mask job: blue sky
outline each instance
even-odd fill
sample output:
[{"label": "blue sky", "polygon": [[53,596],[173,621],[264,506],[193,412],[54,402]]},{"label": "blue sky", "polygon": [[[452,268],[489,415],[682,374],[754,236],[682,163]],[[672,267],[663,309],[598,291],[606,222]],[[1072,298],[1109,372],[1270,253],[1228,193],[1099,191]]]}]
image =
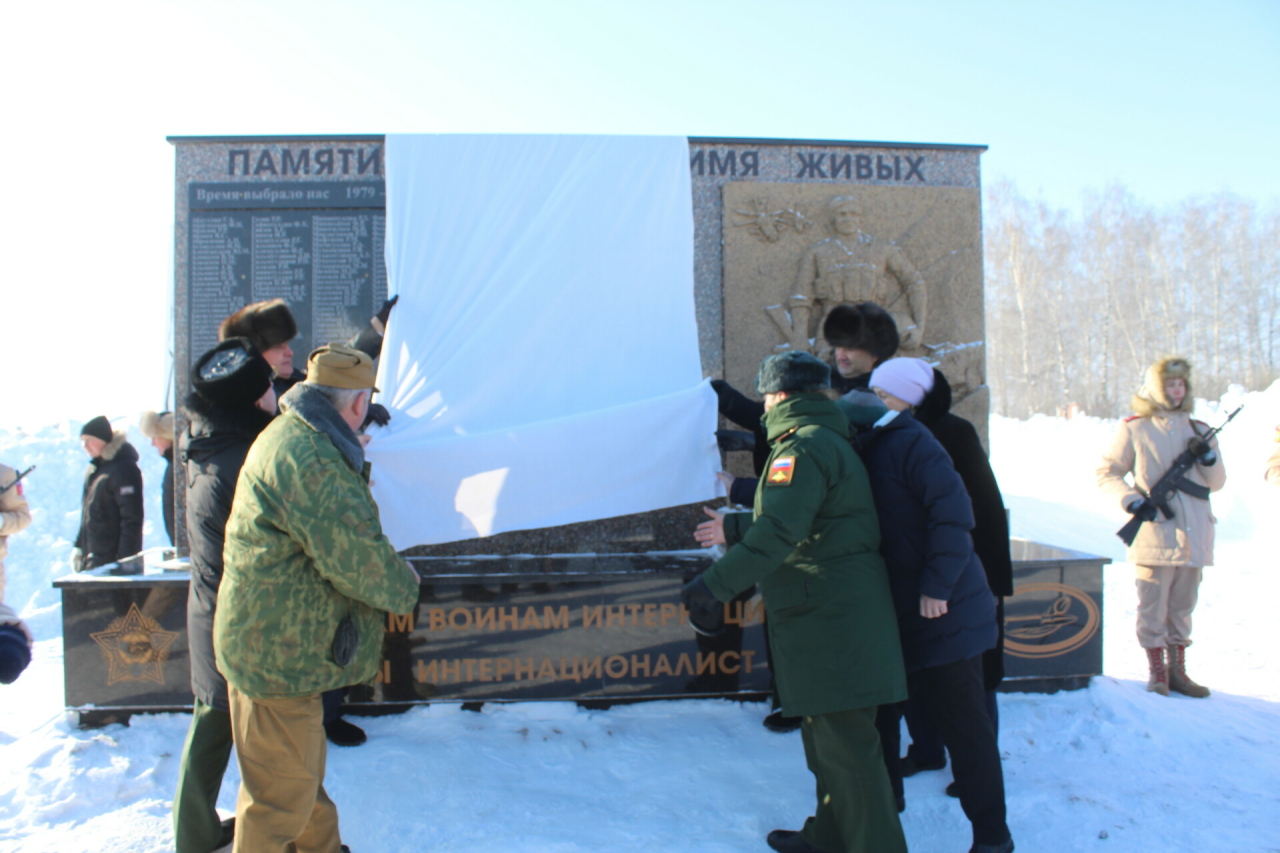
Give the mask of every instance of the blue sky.
[{"label": "blue sky", "polygon": [[1226,190],[1273,205],[1280,197],[1280,7],[1277,2],[915,2],[485,2],[285,1],[6,4],[0,20],[11,43],[0,62],[6,81],[3,147],[8,203],[2,211],[7,273],[2,304],[12,348],[35,354],[31,370],[8,376],[0,426],[125,415],[163,404],[172,268],[173,157],[165,135],[410,132],[613,133],[778,137],[986,144],[984,181],[1007,178],[1058,207],[1077,208],[1084,194],[1118,181],[1143,200],[1159,204]]}]

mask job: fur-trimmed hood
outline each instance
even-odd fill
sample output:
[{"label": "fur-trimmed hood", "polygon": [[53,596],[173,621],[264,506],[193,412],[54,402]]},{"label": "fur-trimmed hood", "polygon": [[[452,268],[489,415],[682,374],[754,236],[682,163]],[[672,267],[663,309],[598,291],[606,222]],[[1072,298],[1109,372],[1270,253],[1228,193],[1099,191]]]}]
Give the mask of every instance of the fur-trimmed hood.
[{"label": "fur-trimmed hood", "polygon": [[126,432],[119,430],[113,430],[113,440],[106,445],[95,461],[109,462],[120,456],[125,459],[132,452],[134,461],[138,458],[136,451],[128,442]]},{"label": "fur-trimmed hood", "polygon": [[[1170,356],[1161,359],[1149,367],[1145,373],[1143,385],[1140,391],[1131,398],[1131,405],[1135,413],[1140,417],[1150,417],[1156,414],[1172,412],[1190,412],[1194,409],[1193,387],[1191,381],[1191,366],[1186,359],[1176,356]],[[1174,406],[1165,393],[1164,386],[1165,379],[1182,378],[1186,385],[1186,394],[1180,406]]]}]

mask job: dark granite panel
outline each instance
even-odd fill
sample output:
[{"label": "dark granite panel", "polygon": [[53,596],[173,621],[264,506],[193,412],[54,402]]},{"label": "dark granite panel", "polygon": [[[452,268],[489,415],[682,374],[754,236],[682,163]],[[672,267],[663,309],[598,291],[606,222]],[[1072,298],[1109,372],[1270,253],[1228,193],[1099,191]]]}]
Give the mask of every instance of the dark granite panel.
[{"label": "dark granite panel", "polygon": [[[1005,667],[1007,679],[1034,678],[1061,678],[1102,674],[1102,652],[1103,558],[1063,559],[1052,565],[1019,563],[1015,555],[1014,596],[1005,599]],[[1087,555],[1053,549],[1082,558]]]},{"label": "dark granite panel", "polygon": [[135,583],[67,585],[63,589],[63,629],[65,692],[67,706],[93,705],[111,707],[191,706],[192,702],[186,634],[186,584],[162,583],[148,587]]}]

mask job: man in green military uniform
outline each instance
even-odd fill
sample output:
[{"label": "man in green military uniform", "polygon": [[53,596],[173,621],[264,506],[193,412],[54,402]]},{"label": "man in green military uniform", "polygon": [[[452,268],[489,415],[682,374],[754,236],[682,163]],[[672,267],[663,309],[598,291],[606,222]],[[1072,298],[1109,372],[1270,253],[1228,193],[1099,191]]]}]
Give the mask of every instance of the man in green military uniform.
[{"label": "man in green military uniform", "polygon": [[906,845],[882,757],[875,721],[877,706],[906,699],[906,682],[887,572],[879,553],[879,528],[866,471],[849,442],[849,419],[823,392],[830,384],[829,367],[809,354],[789,351],[764,359],[756,386],[764,398],[764,427],[772,449],[755,494],[753,513],[715,514],[695,532],[703,546],[728,545],[726,555],[685,587],[683,596],[696,630],[714,633],[723,626],[723,604],[758,582],[765,603],[776,683],[784,714],[803,716],[802,734],[808,766],[817,780],[817,808],[800,831],[774,830],[767,839],[770,846],[784,853],[863,851],[905,853]]},{"label": "man in green military uniform", "polygon": [[337,853],[341,849],[336,807],[323,788],[326,749],[321,692],[372,679],[381,654],[386,613],[407,614],[417,605],[420,579],[383,535],[375,503],[367,486],[368,470],[357,432],[366,415],[375,375],[368,355],[340,345],[326,345],[309,356],[307,378],[279,399],[281,414],[257,437],[239,474],[232,511],[226,527],[223,576],[219,590],[214,629],[217,668],[227,679],[233,734],[241,776],[234,850],[238,853]]}]

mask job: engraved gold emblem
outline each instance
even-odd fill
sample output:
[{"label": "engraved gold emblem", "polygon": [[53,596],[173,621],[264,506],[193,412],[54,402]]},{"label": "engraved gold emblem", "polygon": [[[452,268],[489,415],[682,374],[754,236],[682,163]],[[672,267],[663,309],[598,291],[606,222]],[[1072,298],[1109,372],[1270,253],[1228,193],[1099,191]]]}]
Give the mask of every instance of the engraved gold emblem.
[{"label": "engraved gold emblem", "polygon": [[98,645],[108,668],[108,686],[119,682],[146,681],[164,684],[163,666],[169,656],[169,648],[178,636],[177,632],[165,631],[159,623],[143,614],[134,603],[127,614],[112,621],[106,630],[89,634]]},{"label": "engraved gold emblem", "polygon": [[[1041,601],[1046,593],[1053,595],[1047,605],[1037,613],[1005,617],[1005,651],[1012,656],[1022,658],[1047,658],[1066,654],[1083,646],[1098,632],[1101,622],[1099,607],[1092,597],[1075,587],[1054,583],[1037,583],[1020,586],[1009,601],[1011,605],[1019,599]],[[1049,642],[1043,642],[1051,637],[1058,638]]]}]

